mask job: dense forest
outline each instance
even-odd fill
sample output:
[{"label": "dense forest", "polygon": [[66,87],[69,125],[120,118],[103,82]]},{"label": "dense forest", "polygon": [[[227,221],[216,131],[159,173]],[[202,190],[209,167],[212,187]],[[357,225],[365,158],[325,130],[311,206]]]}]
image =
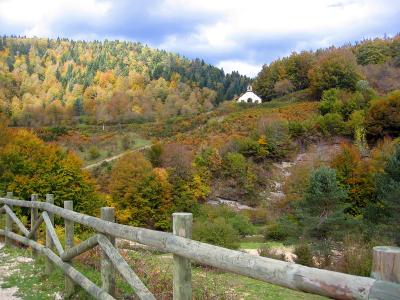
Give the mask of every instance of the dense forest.
[{"label": "dense forest", "polygon": [[190,115],[211,110],[221,101],[229,99],[242,93],[250,79],[235,72],[229,74],[199,59],[190,60],[179,55],[156,49],[137,43],[117,41],[89,42],[64,39],[46,39],[2,36],[0,40],[0,109],[10,117],[14,125],[32,126],[81,123],[112,123],[154,121],[182,115]]}]

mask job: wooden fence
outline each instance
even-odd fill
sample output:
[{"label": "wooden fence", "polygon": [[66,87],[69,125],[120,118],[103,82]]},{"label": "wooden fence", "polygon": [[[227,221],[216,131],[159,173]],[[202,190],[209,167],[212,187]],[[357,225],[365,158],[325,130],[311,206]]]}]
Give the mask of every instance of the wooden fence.
[{"label": "wooden fence", "polygon": [[[56,265],[65,273],[65,292],[67,296],[73,293],[76,283],[97,299],[115,299],[115,270],[119,271],[121,275],[133,289],[139,299],[156,299],[120,254],[115,245],[115,237],[140,243],[162,251],[172,253],[174,258],[173,279],[173,299],[192,300],[191,275],[191,261],[192,261],[288,288],[338,299],[400,299],[400,255],[398,248],[377,248],[377,260],[374,264],[373,274],[375,278],[362,277],[309,267],[253,255],[191,240],[192,215],[185,213],[173,213],[173,233],[162,232],[114,223],[114,208],[107,207],[101,208],[101,219],[72,211],[74,203],[65,200],[63,208],[54,205],[53,194],[46,195],[46,202],[40,202],[37,195],[32,195],[31,201],[13,199],[12,193],[7,193],[6,198],[0,198],[0,213],[6,213],[5,229],[0,229],[0,235],[4,236],[6,245],[12,245],[12,240],[31,247],[35,255],[44,255],[46,259],[45,274],[50,274]],[[102,250],[101,265],[102,288],[96,285],[73,267],[73,258],[96,246],[97,244]],[[97,233],[77,246],[73,244],[74,222],[93,228]],[[54,215],[60,216],[65,221],[65,250],[60,242],[54,228]],[[29,231],[12,210],[15,206],[30,208],[31,214]],[[44,221],[46,228],[46,244],[42,245],[36,241],[38,228]],[[13,232],[13,227],[17,227],[20,234]]]}]

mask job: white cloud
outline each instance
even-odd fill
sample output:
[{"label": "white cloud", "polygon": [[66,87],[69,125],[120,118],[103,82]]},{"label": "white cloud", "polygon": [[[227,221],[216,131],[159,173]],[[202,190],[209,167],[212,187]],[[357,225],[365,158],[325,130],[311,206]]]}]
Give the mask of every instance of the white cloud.
[{"label": "white cloud", "polygon": [[[385,33],[395,34],[400,24],[398,18],[400,11],[399,0],[214,0],[151,0],[146,1],[118,0],[0,0],[0,26],[8,29],[7,33],[23,34],[29,36],[65,36],[65,32],[58,32],[70,26],[83,26],[70,31],[67,37],[85,39],[102,39],[107,38],[134,39],[138,34],[126,29],[134,28],[140,21],[133,12],[139,12],[146,24],[157,24],[148,32],[144,31],[143,41],[157,47],[191,56],[202,57],[223,67],[226,71],[235,70],[251,75],[256,74],[261,64],[280,56],[288,55],[292,50],[299,51],[319,48]],[[391,28],[393,32],[381,32],[382,28]],[[165,24],[167,30],[156,31]],[[191,25],[187,31],[183,30],[187,24]],[[177,22],[182,22],[182,27],[178,28]],[[125,10],[118,11],[117,6]],[[17,32],[10,32],[15,28]]]},{"label": "white cloud", "polygon": [[91,22],[95,22],[105,15],[109,10],[111,6],[110,2],[99,1],[95,0],[4,0],[0,2],[0,19],[4,22],[12,26],[21,26],[25,28],[23,34],[29,36],[48,36],[61,35],[57,32],[53,32],[53,25],[61,19],[59,18],[70,17],[77,18]]},{"label": "white cloud", "polygon": [[255,77],[261,69],[261,65],[257,64],[253,64],[238,60],[224,60],[219,62],[218,66],[219,68],[223,68],[226,73],[230,73],[234,71],[238,71],[242,74],[244,74],[250,77]]},{"label": "white cloud", "polygon": [[[351,41],[355,34],[379,22],[385,22],[387,18],[398,14],[398,0],[301,0],[249,0],[245,1],[233,0],[204,0],[200,1],[180,0],[166,0],[160,7],[156,8],[158,15],[163,16],[172,16],[204,14],[220,16],[212,23],[198,26],[196,32],[183,36],[167,37],[165,41],[161,46],[173,51],[181,51],[187,47],[193,47],[197,49],[203,49],[207,52],[232,52],[232,49],[245,46],[247,42],[266,43],[270,40],[283,40],[288,37],[300,37],[293,49],[297,51],[329,46],[339,41]],[[289,51],[281,54],[286,55]],[[305,41],[300,39],[306,37]]]}]

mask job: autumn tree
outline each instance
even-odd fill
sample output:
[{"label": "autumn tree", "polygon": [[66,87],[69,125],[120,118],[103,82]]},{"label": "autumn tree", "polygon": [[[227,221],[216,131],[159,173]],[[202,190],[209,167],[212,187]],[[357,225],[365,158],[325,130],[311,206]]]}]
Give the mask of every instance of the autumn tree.
[{"label": "autumn tree", "polygon": [[141,153],[130,153],[118,160],[112,171],[109,187],[112,197],[112,205],[116,207],[117,216],[117,220],[122,223],[137,226],[144,226],[150,228],[162,229],[165,230],[170,228],[170,220],[173,209],[171,185],[168,180],[168,174],[165,169],[153,169],[150,162],[146,160]]},{"label": "autumn tree", "polygon": [[14,130],[10,138],[4,146],[0,148],[0,190],[4,190],[13,191],[16,196],[21,199],[29,199],[31,194],[39,194],[42,198],[46,194],[51,193],[55,195],[55,204],[62,207],[65,200],[73,200],[75,210],[92,215],[96,215],[99,213],[98,208],[102,206],[101,199],[96,192],[95,182],[89,177],[89,174],[82,170],[82,162],[77,156],[53,144],[47,144],[29,132],[24,130]]},{"label": "autumn tree", "polygon": [[356,60],[351,50],[341,49],[339,50],[331,51],[321,54],[314,66],[309,71],[310,86],[316,96],[320,97],[323,91],[334,88],[339,88],[351,90],[355,90],[356,84],[361,78],[360,72],[358,68]]},{"label": "autumn tree", "polygon": [[368,136],[372,138],[379,138],[384,136],[388,136],[395,137],[399,136],[400,128],[400,90],[391,93],[383,98],[373,102],[368,110],[366,117],[365,123]]}]

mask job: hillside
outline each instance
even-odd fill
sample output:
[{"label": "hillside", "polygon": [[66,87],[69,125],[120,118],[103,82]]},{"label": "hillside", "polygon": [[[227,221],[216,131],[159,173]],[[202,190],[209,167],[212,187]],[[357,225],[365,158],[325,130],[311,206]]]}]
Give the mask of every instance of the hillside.
[{"label": "hillside", "polygon": [[83,123],[117,123],[153,121],[180,115],[188,115],[210,110],[221,101],[228,100],[241,93],[249,82],[248,78],[237,73],[225,74],[223,70],[210,65],[199,59],[190,60],[179,55],[156,49],[137,43],[119,41],[89,42],[60,39],[55,40],[35,38],[9,37],[2,36],[0,40],[0,110],[10,116],[14,125],[31,126]]},{"label": "hillside", "polygon": [[[3,39],[0,94],[3,98],[0,119],[0,190],[14,190],[15,196],[26,199],[34,192],[42,196],[50,192],[55,194],[55,203],[62,206],[62,201],[73,199],[76,210],[87,214],[96,215],[102,205],[116,207],[116,219],[119,223],[165,231],[171,231],[171,214],[179,210],[194,214],[193,239],[276,259],[291,260],[304,265],[369,277],[371,269],[371,248],[376,245],[400,245],[399,227],[400,155],[400,64],[400,38],[390,38],[362,42],[355,45],[290,55],[264,66],[253,84],[266,101],[259,105],[222,100],[228,91],[224,81],[233,80],[243,88],[248,79],[237,74],[222,75],[211,82],[202,80],[217,69],[206,65],[202,76],[188,75],[197,70],[198,62],[139,45],[120,42],[89,43],[58,40]],[[161,58],[176,59],[185,67],[170,75]],[[29,43],[33,45],[23,54],[17,54],[15,49]],[[13,64],[7,64],[11,48],[15,52]],[[235,293],[240,295],[241,285],[233,282]],[[265,289],[251,281],[249,289]],[[151,253],[148,260],[160,259],[157,253]],[[104,161],[87,171],[84,166]],[[84,237],[88,233],[83,230],[78,235]],[[197,266],[200,273],[205,270]]]},{"label": "hillside", "polygon": [[320,98],[323,91],[332,88],[338,88],[354,90],[358,80],[367,80],[374,89],[383,94],[400,88],[400,83],[398,79],[400,75],[400,35],[390,38],[359,41],[353,45],[349,44],[338,47],[332,47],[311,51],[294,52],[290,55],[264,65],[254,82],[254,88],[265,101],[300,90],[311,88],[314,98]]}]

